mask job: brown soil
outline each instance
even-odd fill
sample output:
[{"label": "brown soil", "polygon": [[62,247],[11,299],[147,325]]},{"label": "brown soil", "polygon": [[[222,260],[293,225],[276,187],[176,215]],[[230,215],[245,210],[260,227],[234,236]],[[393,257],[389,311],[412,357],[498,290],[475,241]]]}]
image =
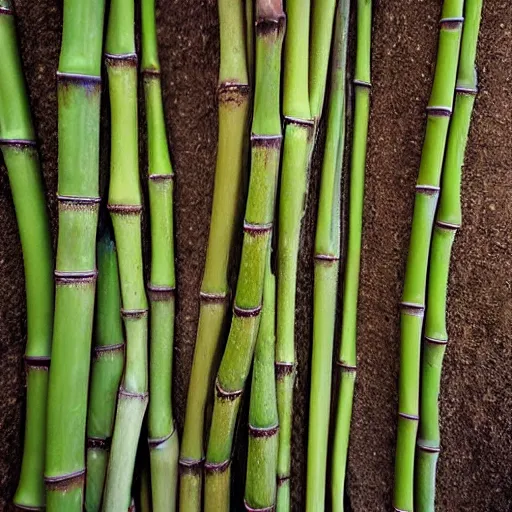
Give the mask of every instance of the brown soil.
[{"label": "brown soil", "polygon": [[[463,192],[464,226],[455,244],[449,295],[449,329],[451,341],[447,352],[441,401],[442,453],[440,461],[438,495],[439,511],[504,511],[512,509],[512,419],[512,390],[508,378],[512,372],[512,300],[510,279],[512,256],[512,181],[509,171],[512,154],[510,130],[512,123],[512,6],[504,0],[485,1],[478,59],[481,89],[477,102],[466,161]],[[399,327],[398,310],[410,227],[415,181],[419,162],[427,101],[435,59],[439,0],[381,0],[375,2],[372,82],[373,88],[368,159],[359,324],[359,364],[348,478],[349,498],[353,511],[391,510],[397,394]],[[208,232],[216,146],[216,81],[218,62],[218,37],[216,1],[162,3],[158,19],[165,102],[177,180],[176,208],[179,300],[176,347],[174,400],[181,429],[198,312],[198,294]],[[23,416],[24,384],[22,359],[25,331],[25,312],[22,259],[7,178],[3,169],[0,175],[0,290],[0,336],[4,354],[0,362],[0,509],[5,509],[14,492],[19,471]],[[57,68],[62,16],[62,2],[17,0],[16,5],[24,60],[39,140],[53,225],[56,229],[57,111],[54,76]],[[311,260],[319,164],[316,157],[303,239],[297,305],[298,369],[294,429],[293,486],[294,510],[303,510],[311,321],[312,271]]]}]

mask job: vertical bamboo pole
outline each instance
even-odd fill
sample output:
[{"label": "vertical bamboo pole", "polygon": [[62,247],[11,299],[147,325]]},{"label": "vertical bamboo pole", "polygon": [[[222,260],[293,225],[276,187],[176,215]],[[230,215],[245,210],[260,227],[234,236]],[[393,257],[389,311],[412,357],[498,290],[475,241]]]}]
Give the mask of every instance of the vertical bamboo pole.
[{"label": "vertical bamboo pole", "polygon": [[423,351],[419,431],[417,443],[417,486],[415,500],[416,509],[421,512],[435,512],[436,468],[440,450],[439,414],[438,400],[443,359],[448,339],[446,324],[446,305],[449,269],[452,245],[457,231],[461,224],[461,177],[465,151],[477,88],[477,77],[475,69],[475,61],[482,6],[482,0],[466,0],[464,11],[465,16],[456,86],[456,99],[449,131],[441,184],[441,195],[434,228],[431,248]]},{"label": "vertical bamboo pole", "polygon": [[121,289],[122,307],[121,313],[124,321],[126,340],[125,368],[119,391],[114,430],[106,480],[103,502],[103,512],[125,512],[130,505],[132,481],[137,447],[144,415],[148,403],[147,322],[148,308],[144,285],[141,236],[141,219],[142,209],[138,162],[137,75],[137,56],[135,52],[134,29],[134,4],[132,0],[111,0],[106,45],[106,63],[109,85],[111,116],[111,172],[108,205],[113,225],[117,249]]},{"label": "vertical bamboo pole", "polygon": [[120,310],[120,289],[118,271],[117,255],[112,232],[106,221],[100,221],[100,231],[102,231],[97,243],[98,283],[97,281],[94,342],[90,383],[87,425],[87,465],[85,507],[86,512],[100,511],[114,422],[117,394],[124,365],[124,342]]},{"label": "vertical bamboo pole", "polygon": [[249,190],[245,215],[243,248],[230,332],[217,377],[214,407],[205,467],[206,471],[205,508],[207,512],[229,511],[230,503],[230,466],[233,437],[241,399],[252,360],[260,316],[266,260],[274,215],[274,206],[282,136],[279,105],[280,91],[281,50],[285,26],[285,18],[280,0],[256,2],[256,64],[254,114],[252,126],[252,158]]},{"label": "vertical bamboo pole", "polygon": [[154,512],[174,511],[176,507],[179,445],[172,409],[171,396],[175,303],[175,279],[173,213],[173,171],[169,153],[162,100],[155,11],[155,0],[142,0],[142,71],[144,85],[148,134],[148,168],[151,235],[151,274],[148,292],[151,310],[150,339],[150,394],[148,420],[151,475],[152,503]]},{"label": "vertical bamboo pole", "polygon": [[463,0],[445,0],[442,10],[437,61],[431,95],[427,109],[427,124],[416,190],[416,194],[409,247],[401,306],[401,334],[399,400],[395,472],[394,506],[396,510],[408,512],[413,510],[414,467],[416,437],[419,418],[420,351],[424,312],[428,260],[433,223],[439,191],[439,185],[446,141],[453,100],[457,69],[462,21]]},{"label": "vertical bamboo pole", "polygon": [[13,6],[9,0],[0,0],[0,46],[2,50],[2,59],[0,79],[0,150],[7,168],[18,224],[24,260],[27,309],[27,338],[25,354],[27,393],[24,447],[20,478],[13,502],[20,508],[44,509],[45,495],[43,475],[44,468],[47,394],[52,331],[54,292],[52,278],[53,256],[43,184],[27,93],[17,41]]},{"label": "vertical bamboo pole", "polygon": [[306,510],[323,510],[325,505],[326,474],[331,388],[331,375],[340,249],[341,197],[341,186],[345,139],[345,97],[346,65],[350,4],[349,0],[342,0],[338,4],[335,16],[335,29],[331,70],[331,88],[329,104],[328,124],[322,171],[316,232],[314,266],[315,270],[314,287],[313,342],[308,443],[307,488]]},{"label": "vertical bamboo pole", "polygon": [[220,65],[218,85],[219,123],[218,146],[210,230],[204,271],[200,294],[200,311],[193,362],[188,391],[184,430],[180,454],[180,510],[184,512],[198,512],[201,508],[204,454],[205,408],[211,394],[220,356],[221,344],[225,331],[230,297],[228,280],[234,236],[239,223],[238,219],[244,162],[244,151],[247,141],[247,122],[250,94],[247,68],[244,7],[243,1],[218,0],[220,31]]},{"label": "vertical bamboo pole", "polygon": [[100,74],[104,10],[104,0],[65,0],[62,43],[57,80],[58,84],[59,170],[58,194],[59,208],[59,228],[55,274],[56,294],[51,368],[49,377],[46,464],[47,512],[66,512],[81,511],[83,503],[83,488],[85,473],[85,441],[88,385],[96,277],[96,251],[95,244],[99,203],[99,129],[101,82]]}]

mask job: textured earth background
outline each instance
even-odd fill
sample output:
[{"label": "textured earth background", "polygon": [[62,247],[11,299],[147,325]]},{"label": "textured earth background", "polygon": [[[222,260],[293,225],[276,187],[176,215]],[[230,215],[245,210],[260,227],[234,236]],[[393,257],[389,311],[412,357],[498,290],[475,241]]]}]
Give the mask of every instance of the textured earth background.
[{"label": "textured earth background", "polygon": [[[464,172],[463,199],[464,225],[455,244],[449,292],[449,343],[442,382],[441,410],[442,450],[439,466],[438,506],[442,511],[512,511],[512,385],[512,228],[512,5],[506,0],[485,1],[478,56],[480,84]],[[354,511],[385,511],[391,508],[396,420],[399,335],[399,306],[416,180],[425,121],[424,113],[434,70],[440,0],[375,0],[372,69],[373,86],[366,188],[359,321],[358,357],[359,365],[348,475],[348,499]],[[217,133],[216,85],[218,64],[218,20],[215,0],[170,0],[159,4],[158,23],[166,110],[177,182],[176,210],[179,301],[178,306],[174,400],[181,429],[198,312],[198,295],[209,225]],[[24,398],[23,355],[25,331],[25,309],[22,258],[7,177],[3,168],[0,174],[0,333],[2,356],[0,363],[0,510],[5,510],[14,492],[20,467]],[[56,0],[38,2],[16,1],[23,56],[38,136],[53,228],[56,232],[57,146],[57,108],[55,87],[62,19],[62,3]],[[293,476],[294,510],[303,510],[312,300],[312,245],[319,169],[317,156],[312,176],[301,254],[296,327],[299,369],[295,398]],[[144,137],[141,137],[141,162],[145,158]]]}]

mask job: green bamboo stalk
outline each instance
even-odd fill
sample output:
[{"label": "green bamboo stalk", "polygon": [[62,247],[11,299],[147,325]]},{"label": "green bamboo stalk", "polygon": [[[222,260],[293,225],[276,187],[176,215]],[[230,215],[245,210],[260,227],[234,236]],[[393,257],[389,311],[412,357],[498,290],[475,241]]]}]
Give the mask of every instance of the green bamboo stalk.
[{"label": "green bamboo stalk", "polygon": [[371,0],[358,0],[357,5],[357,34],[355,72],[353,81],[355,92],[353,141],[349,187],[348,239],[343,290],[343,309],[340,351],[337,363],[341,371],[334,436],[332,467],[332,485],[331,489],[332,507],[334,511],[344,511],[344,490],[356,370],[357,309],[358,299],[363,216],[364,186],[370,102],[371,72],[371,36],[372,4]]},{"label": "green bamboo stalk", "polygon": [[291,431],[292,419],[293,390],[295,379],[295,338],[294,333],[297,267],[302,219],[304,214],[308,181],[309,148],[314,124],[310,114],[308,84],[310,0],[292,0],[287,3],[287,27],[284,48],[283,112],[285,117],[285,129],[279,205],[277,263],[277,318],[276,363],[278,405],[280,429],[278,466],[277,470],[278,486],[277,510],[290,510]]},{"label": "green bamboo stalk", "polygon": [[341,186],[345,139],[346,67],[350,0],[342,0],[338,4],[335,16],[335,29],[331,70],[331,88],[327,131],[322,172],[316,234],[314,264],[315,272],[314,285],[313,339],[308,445],[306,510],[324,510],[325,504],[326,473],[330,407],[332,362],[340,252],[341,194]]},{"label": "green bamboo stalk", "polygon": [[85,443],[88,387],[96,278],[96,234],[99,204],[99,133],[101,82],[100,74],[104,10],[104,0],[65,0],[62,43],[58,74],[59,134],[59,178],[58,189],[59,211],[59,228],[55,276],[56,284],[56,295],[51,368],[49,378],[47,421],[47,445],[45,471],[48,512],[82,510],[85,473]]},{"label": "green bamboo stalk", "polygon": [[254,17],[254,0],[245,0],[245,19],[246,41],[246,53],[247,65],[248,77],[249,83],[253,84],[252,83],[254,76],[254,28],[255,24]]},{"label": "green bamboo stalk", "polygon": [[140,498],[139,503],[141,512],[152,512],[151,499],[151,485],[149,467],[145,464],[142,469],[141,473],[140,494]]},{"label": "green bamboo stalk", "polygon": [[111,116],[111,172],[108,205],[113,225],[118,255],[122,304],[121,312],[124,322],[126,338],[126,359],[125,368],[119,391],[115,422],[103,501],[103,512],[125,511],[130,506],[132,481],[137,447],[148,399],[147,334],[147,301],[144,286],[141,235],[141,217],[142,209],[138,162],[137,75],[137,61],[134,38],[134,3],[129,0],[111,0],[106,43],[106,62],[109,84]]},{"label": "green bamboo stalk", "polygon": [[440,450],[439,413],[438,400],[443,359],[448,339],[446,324],[446,305],[450,259],[453,242],[462,220],[461,209],[461,178],[465,152],[477,88],[477,77],[475,69],[475,61],[482,6],[482,0],[466,0],[464,10],[464,21],[457,79],[455,104],[449,130],[441,184],[441,195],[432,240],[429,271],[423,354],[420,406],[420,419],[417,446],[417,466],[415,506],[419,512],[435,511],[436,468]]},{"label": "green bamboo stalk", "polygon": [[219,123],[218,146],[210,230],[204,271],[200,294],[200,311],[193,362],[189,385],[184,429],[180,455],[180,510],[184,512],[198,512],[201,508],[203,478],[205,415],[206,404],[211,395],[226,326],[230,296],[228,279],[234,238],[239,222],[239,199],[242,193],[242,183],[245,149],[247,141],[247,123],[250,95],[247,72],[244,5],[241,1],[218,0],[220,31],[220,65],[218,85]]},{"label": "green bamboo stalk", "polygon": [[265,276],[263,295],[263,304],[261,317],[254,356],[249,418],[249,440],[247,464],[247,476],[245,490],[245,505],[248,510],[274,510],[276,499],[276,490],[277,486],[276,477],[278,446],[278,418],[275,375],[275,295],[276,289],[275,278],[271,271],[269,251]]},{"label": "green bamboo stalk", "polygon": [[445,0],[442,9],[437,61],[433,85],[427,111],[427,124],[417,184],[409,250],[407,261],[401,307],[401,335],[399,400],[395,473],[394,505],[395,510],[408,512],[413,510],[414,465],[416,437],[419,418],[419,391],[421,338],[425,305],[427,270],[432,231],[439,190],[439,185],[448,129],[452,108],[457,69],[462,23],[463,0]]},{"label": "green bamboo stalk", "polygon": [[124,364],[124,344],[122,324],[120,316],[120,290],[116,250],[110,226],[106,225],[102,228],[103,232],[98,239],[97,246],[98,279],[96,294],[96,306],[94,344],[90,382],[87,428],[87,465],[85,507],[86,512],[100,511],[114,421],[117,393]]},{"label": "green bamboo stalk", "polygon": [[155,12],[155,0],[142,0],[142,71],[144,85],[148,134],[148,168],[152,258],[150,283],[148,289],[151,310],[150,343],[150,395],[148,421],[151,476],[152,503],[154,512],[172,511],[176,509],[179,443],[173,416],[171,398],[173,347],[175,311],[175,280],[173,214],[173,171],[169,154],[162,99]]},{"label": "green bamboo stalk", "polygon": [[21,472],[13,502],[20,508],[28,508],[41,511],[45,505],[45,493],[43,476],[45,451],[46,403],[48,384],[48,370],[50,359],[53,316],[54,293],[52,275],[53,259],[52,248],[42,175],[36,147],[36,143],[20,55],[18,49],[13,6],[10,0],[0,0],[0,46],[2,50],[2,71],[0,75],[0,147],[7,170],[17,218],[24,260],[27,312],[27,339],[25,353],[25,360],[27,391],[25,434]]},{"label": "green bamboo stalk", "polygon": [[205,510],[218,512],[229,511],[230,495],[230,465],[235,426],[243,392],[253,356],[260,316],[266,260],[271,234],[282,137],[279,106],[281,54],[285,25],[285,18],[280,0],[263,0],[256,3],[256,64],[254,114],[252,126],[252,157],[249,190],[245,215],[243,248],[230,332],[217,377],[213,414],[206,460]]}]

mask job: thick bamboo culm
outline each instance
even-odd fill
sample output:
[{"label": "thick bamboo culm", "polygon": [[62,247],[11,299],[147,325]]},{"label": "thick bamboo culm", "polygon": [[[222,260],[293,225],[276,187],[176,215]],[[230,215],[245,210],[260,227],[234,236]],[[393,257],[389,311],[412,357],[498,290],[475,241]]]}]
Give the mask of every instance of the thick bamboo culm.
[{"label": "thick bamboo culm", "polygon": [[113,226],[118,257],[122,305],[121,313],[124,321],[126,344],[125,368],[119,390],[117,407],[102,508],[104,512],[125,512],[130,505],[132,481],[138,442],[148,399],[148,371],[147,350],[148,308],[144,284],[141,236],[141,218],[142,210],[138,160],[137,77],[137,56],[135,52],[134,29],[134,1],[111,0],[105,54],[109,86],[111,118],[111,169],[108,204]]},{"label": "thick bamboo culm", "polygon": [[342,511],[344,507],[344,493],[353,399],[357,362],[356,350],[357,328],[357,306],[358,302],[362,233],[365,173],[370,104],[371,70],[371,42],[372,4],[371,0],[358,0],[356,5],[357,13],[357,33],[355,70],[353,84],[355,92],[353,138],[349,184],[348,237],[343,287],[343,306],[340,350],[337,364],[341,372],[338,395],[334,434],[332,468],[332,506],[334,511]]},{"label": "thick bamboo culm", "polygon": [[151,236],[151,277],[147,287],[150,304],[150,329],[149,378],[150,392],[148,422],[152,504],[154,512],[170,512],[176,510],[179,443],[172,410],[171,391],[175,311],[175,282],[173,212],[173,171],[168,146],[162,98],[155,11],[155,0],[142,0],[142,72],[144,86],[148,137],[148,169]]},{"label": "thick bamboo culm", "polygon": [[344,158],[345,135],[346,67],[350,0],[341,0],[338,4],[335,15],[335,29],[331,67],[329,107],[326,140],[323,161],[316,232],[314,261],[313,338],[308,441],[308,452],[306,502],[306,510],[324,511],[325,502],[327,456],[331,396],[332,364],[340,250],[341,196],[342,171]]},{"label": "thick bamboo culm", "polygon": [[446,321],[446,307],[451,250],[456,233],[461,224],[461,178],[465,152],[477,88],[477,77],[475,67],[475,61],[482,6],[482,0],[466,0],[464,7],[464,24],[462,36],[457,79],[455,90],[456,96],[452,118],[449,130],[441,184],[441,193],[431,245],[423,351],[420,405],[420,419],[417,443],[415,509],[421,512],[435,512],[436,470],[440,449],[439,414],[438,402],[443,358],[448,340]]},{"label": "thick bamboo culm", "polygon": [[87,402],[96,277],[96,234],[99,204],[99,143],[101,79],[100,75],[103,32],[104,4],[103,0],[64,0],[64,11],[62,44],[57,77],[58,85],[59,174],[58,179],[59,223],[55,277],[56,286],[52,360],[49,377],[47,433],[45,473],[47,493],[47,512],[81,511],[83,506],[85,473],[85,445]]},{"label": "thick bamboo culm", "polygon": [[235,233],[241,224],[238,218],[241,212],[240,202],[243,186],[244,151],[248,142],[248,128],[247,123],[250,95],[246,56],[245,14],[243,1],[218,0],[220,31],[220,65],[218,85],[219,123],[217,158],[210,229],[205,265],[200,294],[200,311],[193,362],[189,385],[184,428],[180,456],[180,509],[184,512],[197,512],[201,509],[205,436],[205,413],[207,401],[211,397],[226,328],[230,300],[229,277],[231,258]]},{"label": "thick bamboo culm", "polygon": [[397,439],[395,462],[394,506],[396,510],[408,512],[413,511],[415,446],[419,417],[420,352],[425,302],[427,271],[432,230],[439,191],[439,187],[448,129],[452,108],[463,19],[463,0],[445,0],[442,9],[437,60],[433,85],[427,109],[427,123],[416,190],[416,194],[401,306],[401,337],[399,393]]},{"label": "thick bamboo culm", "polygon": [[42,175],[40,167],[27,93],[18,46],[13,7],[10,0],[0,0],[0,46],[2,50],[2,71],[0,75],[0,150],[7,169],[18,225],[24,261],[27,314],[27,339],[25,353],[26,383],[27,387],[25,431],[22,465],[18,486],[13,501],[20,508],[29,508],[33,510],[43,510],[45,505],[45,493],[43,476],[45,455],[46,405],[53,320],[54,288],[52,275],[53,269],[53,255]]},{"label": "thick bamboo culm", "polygon": [[230,511],[230,465],[232,448],[239,407],[252,360],[260,316],[267,254],[271,235],[282,137],[279,102],[280,90],[281,51],[285,28],[285,18],[280,0],[268,1],[258,1],[256,5],[256,61],[254,115],[252,126],[252,152],[251,173],[244,225],[244,235],[241,261],[230,331],[217,377],[213,414],[206,460],[205,511],[210,512]]},{"label": "thick bamboo culm", "polygon": [[245,505],[248,510],[275,510],[277,482],[276,478],[278,447],[278,418],[275,373],[275,300],[276,287],[275,277],[272,273],[270,262],[270,250],[265,275],[261,320],[257,338],[253,363],[248,432],[249,436],[249,442],[247,460],[247,474],[245,490]]},{"label": "thick bamboo culm", "polygon": [[304,214],[308,179],[309,148],[313,130],[313,123],[310,114],[308,87],[309,37],[310,0],[292,0],[287,3],[287,28],[284,45],[283,106],[285,129],[279,205],[277,253],[277,301],[276,362],[278,405],[280,429],[279,442],[277,510],[281,511],[290,510],[291,439],[293,391],[295,379],[295,334],[294,330],[297,268],[301,225]]},{"label": "thick bamboo culm", "polygon": [[98,282],[97,280],[93,354],[91,368],[87,425],[87,465],[85,507],[86,512],[100,511],[113,429],[117,394],[124,365],[124,341],[120,310],[121,299],[116,248],[108,221],[100,222],[100,234],[97,245]]}]

